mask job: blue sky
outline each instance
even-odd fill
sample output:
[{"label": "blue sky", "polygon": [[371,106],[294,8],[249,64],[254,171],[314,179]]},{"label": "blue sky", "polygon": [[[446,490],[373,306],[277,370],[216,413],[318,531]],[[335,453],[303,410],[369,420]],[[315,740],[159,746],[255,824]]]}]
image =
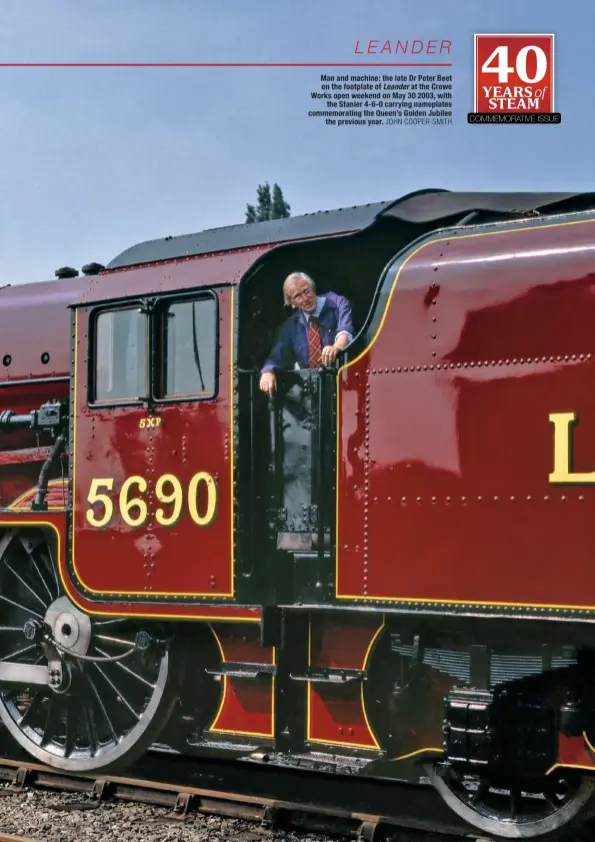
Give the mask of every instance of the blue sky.
[{"label": "blue sky", "polygon": [[[3,0],[0,9],[1,62],[343,62],[352,60],[356,39],[451,39],[455,91],[452,127],[331,127],[306,115],[311,106],[310,90],[319,88],[320,69],[2,68],[0,154],[0,284],[49,279],[58,266],[108,261],[136,241],[243,222],[245,203],[254,200],[257,183],[279,181],[295,214],[392,198],[427,187],[467,190],[595,190],[594,115],[595,54],[591,44],[595,15],[594,0],[401,0],[83,0]],[[556,36],[556,109],[563,113],[561,126],[468,126],[465,115],[472,109],[473,32],[553,32]]]}]

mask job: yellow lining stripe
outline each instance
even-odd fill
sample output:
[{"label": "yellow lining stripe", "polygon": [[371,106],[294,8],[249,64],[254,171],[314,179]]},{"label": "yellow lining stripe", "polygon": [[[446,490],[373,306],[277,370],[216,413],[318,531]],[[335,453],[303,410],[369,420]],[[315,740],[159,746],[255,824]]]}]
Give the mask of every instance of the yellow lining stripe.
[{"label": "yellow lining stripe", "polygon": [[[70,579],[66,580],[63,575],[61,534],[55,523],[48,521],[31,519],[22,517],[16,520],[4,520],[0,512],[0,529],[7,527],[17,527],[24,528],[31,526],[52,529],[56,535],[58,564],[57,570],[65,592],[73,603],[82,611],[91,616],[112,616],[151,619],[163,619],[193,621],[204,621],[228,623],[261,623],[261,616],[238,617],[233,615],[229,616],[224,612],[235,606],[211,606],[215,610],[220,610],[222,613],[220,617],[212,614],[196,614],[160,612],[149,613],[145,612],[124,612],[116,610],[93,610],[80,603],[78,593],[74,591]],[[118,608],[117,603],[113,608]],[[200,611],[200,606],[195,607]]]},{"label": "yellow lining stripe", "polygon": [[[29,509],[19,508],[21,503],[28,497],[37,491],[37,486],[34,486],[14,500],[6,509],[8,511],[19,511],[28,512],[33,510]],[[60,485],[67,491],[68,480],[56,479],[48,482],[48,489]],[[67,508],[67,504],[60,506],[48,506],[47,511],[63,511]]]},{"label": "yellow lining stripe", "polygon": [[405,760],[421,754],[430,753],[438,753],[443,754],[445,749],[432,747],[429,747],[416,750],[404,755],[394,758],[392,758],[390,762],[397,762]]},{"label": "yellow lining stripe", "polygon": [[[235,303],[235,289],[233,284],[230,289],[230,365],[229,398],[230,428],[229,432],[230,440],[230,578],[231,588],[229,592],[213,594],[212,592],[173,592],[151,591],[151,596],[176,597],[196,597],[200,596],[209,597],[213,600],[227,599],[235,596],[234,563],[234,408],[233,390]],[[76,407],[77,403],[77,393],[79,388],[78,373],[78,349],[79,345],[78,328],[79,308],[75,312],[74,369],[74,394],[73,445],[72,449],[73,519],[71,560],[73,569],[78,582],[88,593],[103,596],[109,596],[118,595],[124,597],[134,596],[147,598],[148,594],[144,592],[115,590],[96,590],[86,585],[79,573],[76,563],[75,545],[76,531],[74,520],[74,503],[76,492],[76,464],[77,460],[76,437],[77,415]]]},{"label": "yellow lining stripe", "polygon": [[582,735],[585,742],[590,751],[594,753],[595,755],[595,749],[591,743],[586,733],[586,732],[583,731]]},{"label": "yellow lining stripe", "polygon": [[568,768],[579,769],[587,771],[595,772],[595,767],[590,767],[577,764],[563,763],[555,763],[551,768],[546,771],[546,776],[551,774],[555,769],[560,768]]},{"label": "yellow lining stripe", "polygon": [[[207,730],[213,733],[217,733],[268,738],[274,738],[275,734],[275,718],[276,714],[275,701],[275,675],[272,675],[271,690],[271,733],[252,732],[217,728],[216,725],[223,709],[227,695],[228,687],[228,676],[223,674],[223,691],[217,712],[211,724]],[[222,664],[226,663],[223,647],[217,634],[210,623],[209,624],[218,646],[220,652]],[[272,664],[276,666],[276,647],[272,647]]]},{"label": "yellow lining stripe", "polygon": [[[375,735],[370,726],[364,700],[364,687],[362,681],[361,690],[361,704],[364,718],[368,731],[374,742],[374,746],[367,744],[318,738],[311,737],[311,682],[307,681],[307,707],[306,740],[310,742],[367,749],[371,751],[381,750]],[[382,622],[374,634],[369,644],[363,660],[363,670],[365,668],[374,644],[384,627],[384,616]],[[311,643],[312,621],[312,614],[309,615],[308,636],[308,667],[311,667]]]}]

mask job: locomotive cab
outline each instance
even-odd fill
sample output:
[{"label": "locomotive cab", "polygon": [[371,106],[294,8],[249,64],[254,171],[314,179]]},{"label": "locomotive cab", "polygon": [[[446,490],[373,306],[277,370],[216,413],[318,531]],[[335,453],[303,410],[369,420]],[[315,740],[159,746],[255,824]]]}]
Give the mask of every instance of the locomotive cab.
[{"label": "locomotive cab", "polygon": [[[285,244],[266,252],[247,272],[238,285],[199,284],[200,279],[188,277],[185,288],[164,292],[148,287],[140,271],[123,297],[115,298],[113,279],[101,278],[73,308],[73,361],[71,403],[73,529],[68,571],[81,594],[112,601],[222,600],[261,605],[332,599],[336,479],[336,389],[338,364],[351,350],[345,350],[333,369],[282,372],[278,378],[278,394],[271,404],[258,388],[260,369],[285,318],[281,283],[296,266],[314,276],[319,294],[331,290],[347,297],[352,305],[356,336],[352,346],[361,349],[367,341],[365,327],[377,308],[376,299],[384,267],[408,236],[393,220],[381,219],[360,233]],[[105,559],[100,566],[93,561],[99,551]]]},{"label": "locomotive cab", "polygon": [[[78,592],[93,600],[116,602],[229,601],[250,606],[327,600],[333,596],[337,437],[336,392],[338,365],[352,350],[344,352],[334,369],[282,372],[278,392],[271,406],[258,387],[260,369],[285,318],[282,293],[283,278],[297,267],[312,274],[320,294],[330,290],[346,296],[352,304],[356,335],[352,346],[359,353],[368,341],[366,327],[382,303],[377,301],[384,268],[416,228],[382,217],[359,233],[293,242],[268,250],[250,265],[238,285],[223,281],[213,256],[215,284],[188,273],[182,286],[166,291],[148,283],[142,268],[129,270],[125,296],[116,297],[114,278],[101,275],[73,307],[73,359],[71,399],[71,460],[72,540],[68,570]],[[98,553],[105,559],[101,565],[94,563]]]},{"label": "locomotive cab", "polygon": [[[253,570],[260,594],[267,593],[272,603],[322,603],[333,598],[335,582],[335,541],[337,474],[337,375],[342,364],[365,348],[368,341],[367,328],[379,306],[378,297],[384,270],[401,246],[405,231],[386,219],[357,234],[283,245],[267,253],[239,283],[238,334],[238,474],[239,498],[238,547],[247,569]],[[291,308],[283,306],[282,284],[286,276],[294,271],[304,271],[314,279],[318,296],[331,291],[346,297],[351,302],[354,325],[353,341],[342,351],[333,367],[276,372],[277,390],[272,400],[259,391],[261,369]],[[252,548],[259,547],[257,558]]]}]

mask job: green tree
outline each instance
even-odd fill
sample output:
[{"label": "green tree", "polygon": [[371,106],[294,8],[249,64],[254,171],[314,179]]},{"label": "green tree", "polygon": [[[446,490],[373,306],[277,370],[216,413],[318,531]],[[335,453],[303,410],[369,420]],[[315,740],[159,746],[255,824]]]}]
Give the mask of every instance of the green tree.
[{"label": "green tree", "polygon": [[263,185],[259,185],[257,189],[257,201],[256,205],[246,204],[246,223],[258,222],[281,218],[286,218],[290,216],[290,205],[285,201],[282,190],[276,182],[273,186],[272,195],[269,183],[267,182]]},{"label": "green tree", "polygon": [[271,219],[286,218],[290,217],[290,205],[285,201],[282,190],[277,183],[274,183],[273,189],[271,211]]}]

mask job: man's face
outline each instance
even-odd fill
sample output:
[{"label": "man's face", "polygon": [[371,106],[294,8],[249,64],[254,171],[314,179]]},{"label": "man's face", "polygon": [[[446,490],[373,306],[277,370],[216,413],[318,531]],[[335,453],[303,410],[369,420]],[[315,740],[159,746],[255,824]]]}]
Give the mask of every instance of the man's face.
[{"label": "man's face", "polygon": [[302,279],[294,284],[290,285],[289,290],[290,300],[294,306],[308,313],[314,311],[316,307],[317,299],[315,291],[309,285],[307,281]]}]

